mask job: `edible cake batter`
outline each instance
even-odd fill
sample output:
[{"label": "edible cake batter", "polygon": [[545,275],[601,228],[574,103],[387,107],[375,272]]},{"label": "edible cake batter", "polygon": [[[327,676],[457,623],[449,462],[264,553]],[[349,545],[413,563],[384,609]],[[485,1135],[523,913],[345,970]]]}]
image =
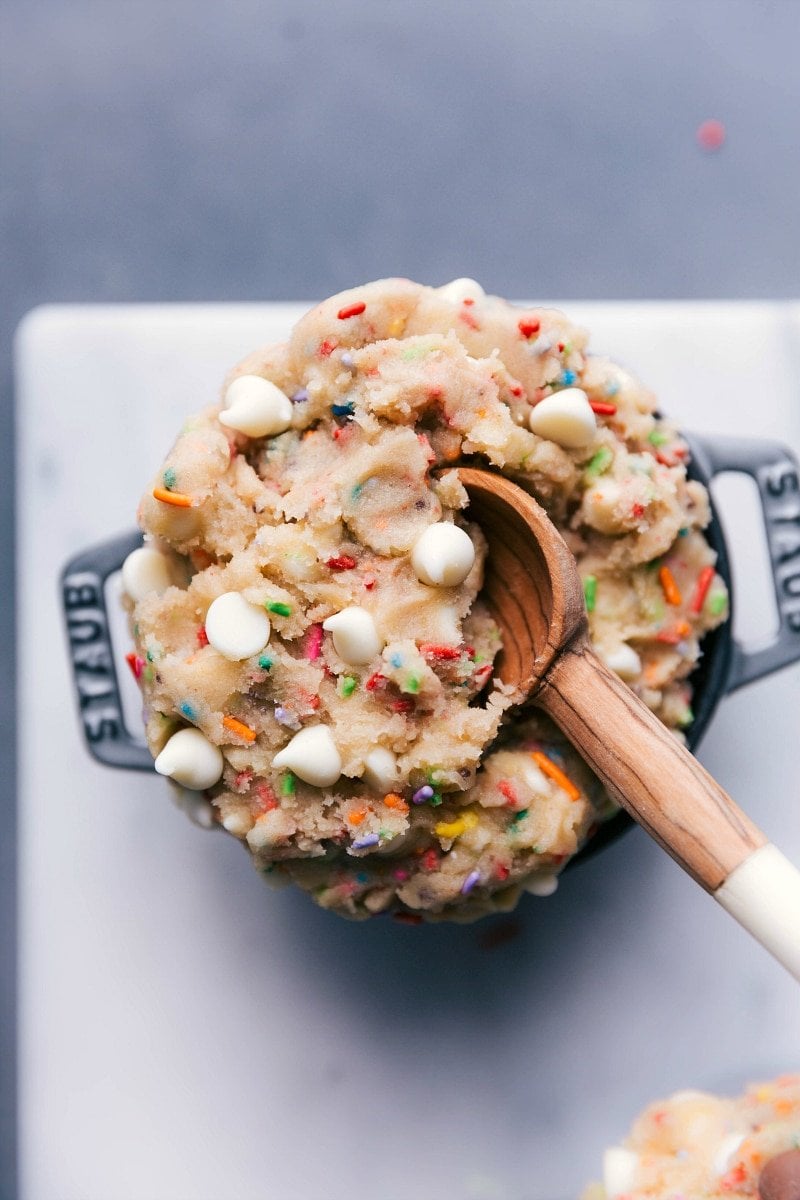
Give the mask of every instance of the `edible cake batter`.
[{"label": "edible cake batter", "polygon": [[687,447],[671,424],[655,415],[655,398],[622,367],[587,352],[587,335],[558,311],[513,306],[464,279],[438,289],[392,278],[334,296],[302,317],[287,342],[259,349],[232,371],[220,400],[188,421],[139,506],[146,544],[127,560],[123,573],[136,645],[128,660],[143,690],[147,739],[159,770],[193,798],[196,813],[245,843],[257,867],[275,883],[294,882],[325,907],[361,919],[388,910],[405,919],[467,919],[514,906],[523,890],[547,895],[561,870],[615,809],[587,766],[546,717],[519,709],[494,670],[501,635],[480,597],[486,545],[452,465],[466,461],[505,474],[535,495],[558,526],[580,566],[594,648],[677,736],[692,722],[690,673],[698,658],[701,636],[727,616],[727,595],[702,532],[710,517],[706,490],[686,477]]},{"label": "edible cake batter", "polygon": [[680,1092],[647,1108],[636,1120],[624,1144],[605,1151],[603,1184],[589,1187],[582,1200],[735,1200],[746,1197],[762,1200],[800,1200],[800,1075],[785,1075],[772,1082],[753,1085],[739,1098],[727,1099],[695,1091]]}]

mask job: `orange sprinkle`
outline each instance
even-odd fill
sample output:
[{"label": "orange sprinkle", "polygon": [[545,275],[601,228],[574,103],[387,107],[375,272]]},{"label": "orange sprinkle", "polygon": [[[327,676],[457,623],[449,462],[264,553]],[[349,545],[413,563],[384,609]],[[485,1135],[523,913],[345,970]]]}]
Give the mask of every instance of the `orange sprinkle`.
[{"label": "orange sprinkle", "polygon": [[350,824],[354,826],[358,826],[363,822],[367,815],[367,809],[365,808],[351,810],[347,815],[347,819]]},{"label": "orange sprinkle", "polygon": [[551,778],[557,785],[569,795],[570,799],[575,800],[579,799],[581,794],[579,789],[575,785],[548,756],[539,751],[534,751],[531,756],[544,774]]},{"label": "orange sprinkle", "polygon": [[194,506],[194,501],[192,497],[186,494],[177,492],[171,492],[164,488],[160,487],[156,487],[151,491],[154,498],[164,503],[179,507],[188,508]]},{"label": "orange sprinkle", "polygon": [[399,795],[395,793],[389,793],[384,796],[384,804],[388,807],[399,811],[406,814],[409,810],[409,807],[405,800]]},{"label": "orange sprinkle", "polygon": [[772,1103],[776,1114],[783,1115],[789,1115],[792,1111],[794,1107],[793,1103],[789,1099],[779,1098]]},{"label": "orange sprinkle", "polygon": [[662,565],[659,570],[659,578],[664,594],[665,598],[670,605],[675,606],[679,606],[682,601],[682,596],[674,577],[671,571],[666,565]]},{"label": "orange sprinkle", "polygon": [[256,733],[250,727],[234,718],[229,716],[225,716],[222,721],[223,726],[248,743],[252,743],[256,738]]}]

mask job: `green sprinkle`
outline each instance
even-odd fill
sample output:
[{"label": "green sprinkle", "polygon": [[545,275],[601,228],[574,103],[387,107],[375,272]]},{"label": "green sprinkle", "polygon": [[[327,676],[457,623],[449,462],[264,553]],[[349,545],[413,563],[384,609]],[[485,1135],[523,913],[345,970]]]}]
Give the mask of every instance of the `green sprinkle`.
[{"label": "green sprinkle", "polygon": [[593,612],[596,604],[597,588],[597,578],[593,575],[588,575],[584,581],[584,594],[587,612]]},{"label": "green sprinkle", "polygon": [[724,612],[727,607],[727,595],[723,592],[714,592],[708,599],[707,606],[712,615],[717,616]]},{"label": "green sprinkle", "polygon": [[681,728],[688,726],[694,719],[693,711],[690,706],[687,705],[684,711],[678,719],[678,723]]},{"label": "green sprinkle", "polygon": [[350,697],[356,689],[358,685],[358,682],[356,678],[349,676],[343,676],[339,683],[339,690],[341,695],[345,698]]},{"label": "green sprinkle", "polygon": [[441,794],[437,791],[435,791],[429,802],[432,807],[437,807],[441,805],[443,801]]},{"label": "green sprinkle", "polygon": [[523,809],[513,815],[510,821],[510,825],[514,826],[520,823],[528,814],[529,810],[527,809]]},{"label": "green sprinkle", "polygon": [[266,655],[261,655],[258,660],[258,664],[259,668],[265,671],[269,671],[273,664],[273,659]]},{"label": "green sprinkle", "polygon": [[155,675],[154,668],[151,666],[147,666],[143,672],[143,677],[147,683],[152,683],[154,679]]},{"label": "green sprinkle", "polygon": [[420,679],[415,676],[410,676],[405,682],[402,688],[402,691],[413,694],[417,694],[420,689]]},{"label": "green sprinkle", "polygon": [[364,483],[357,483],[351,490],[351,499],[357,499],[360,495],[363,489]]},{"label": "green sprinkle", "polygon": [[585,469],[588,476],[593,478],[605,472],[611,464],[613,460],[613,454],[609,447],[605,446],[601,446],[590,460]]},{"label": "green sprinkle", "polygon": [[171,467],[164,470],[162,478],[164,486],[167,490],[172,490],[176,486],[177,478],[175,470]]},{"label": "green sprinkle", "polygon": [[415,346],[404,349],[401,354],[402,361],[410,361],[424,357],[431,352],[431,346]]},{"label": "green sprinkle", "polygon": [[268,612],[278,615],[286,617],[290,616],[292,611],[291,606],[283,602],[278,601],[274,602],[268,602],[265,606]]},{"label": "green sprinkle", "polygon": [[290,796],[295,794],[296,788],[296,782],[294,776],[290,771],[281,778],[280,787],[281,796]]},{"label": "green sprinkle", "polygon": [[657,448],[668,443],[671,439],[669,435],[658,429],[654,429],[648,436],[648,442]]}]

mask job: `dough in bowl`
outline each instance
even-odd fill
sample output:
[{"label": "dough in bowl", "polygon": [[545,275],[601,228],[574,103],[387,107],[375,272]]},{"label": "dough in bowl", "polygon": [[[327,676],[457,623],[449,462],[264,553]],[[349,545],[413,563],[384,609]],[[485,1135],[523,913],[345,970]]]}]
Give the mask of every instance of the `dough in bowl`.
[{"label": "dough in bowl", "polygon": [[623,368],[587,352],[587,335],[558,311],[515,307],[464,279],[439,289],[390,278],[327,299],[299,320],[287,342],[259,349],[233,370],[218,402],[188,420],[139,507],[146,543],[123,572],[135,645],[129,660],[143,690],[147,739],[159,770],[172,778],[202,817],[243,842],[259,870],[275,883],[294,882],[324,907],[357,919],[390,910],[403,919],[466,919],[514,907],[522,891],[552,892],[558,873],[616,809],[580,757],[545,717],[517,711],[493,670],[501,637],[480,596],[486,548],[452,464],[468,461],[511,477],[542,502],[579,562],[595,649],[677,736],[692,720],[690,678],[704,633],[726,619],[728,598],[703,531],[710,517],[706,490],[686,477],[687,447],[671,424],[655,415],[655,398]]},{"label": "dough in bowl", "polygon": [[787,1075],[770,1082],[752,1085],[740,1097],[728,1099],[697,1091],[684,1091],[649,1106],[636,1120],[623,1145],[607,1149],[604,1162],[604,1184],[591,1185],[584,1193],[582,1200],[741,1200],[745,1197],[766,1200],[797,1200],[800,1195],[800,1075]]}]

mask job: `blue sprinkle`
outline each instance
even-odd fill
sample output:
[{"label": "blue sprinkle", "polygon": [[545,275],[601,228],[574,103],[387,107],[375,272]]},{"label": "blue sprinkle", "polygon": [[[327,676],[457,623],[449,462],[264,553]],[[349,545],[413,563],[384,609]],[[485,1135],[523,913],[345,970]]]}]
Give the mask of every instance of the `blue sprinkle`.
[{"label": "blue sprinkle", "polygon": [[462,895],[467,895],[480,880],[480,872],[477,870],[473,870],[465,879],[461,887],[460,891]]},{"label": "blue sprinkle", "polygon": [[678,532],[678,536],[683,537],[688,536],[689,531],[688,527],[681,527]]},{"label": "blue sprinkle", "polygon": [[366,884],[369,880],[369,873],[361,871],[356,874],[355,877],[356,881],[361,884]]},{"label": "blue sprinkle", "polygon": [[620,384],[615,380],[611,380],[606,383],[604,390],[606,395],[610,396],[614,396],[620,391]]},{"label": "blue sprinkle", "polygon": [[354,402],[350,401],[343,404],[336,404],[332,405],[332,411],[333,415],[338,417],[347,416],[352,416],[355,408]]},{"label": "blue sprinkle", "polygon": [[185,702],[180,705],[180,712],[189,720],[194,721],[198,718],[196,711],[189,702]]},{"label": "blue sprinkle", "polygon": [[577,376],[575,372],[571,370],[563,370],[561,377],[561,381],[564,385],[569,386],[573,385],[577,381]]},{"label": "blue sprinkle", "polygon": [[402,654],[395,652],[390,657],[390,662],[393,667],[398,668],[402,666],[403,661]]},{"label": "blue sprinkle", "polygon": [[341,360],[342,365],[350,369],[354,368],[354,363],[351,353],[346,351],[341,356],[340,362]]},{"label": "blue sprinkle", "polygon": [[370,847],[376,845],[380,840],[378,834],[372,833],[374,834],[368,834],[351,843],[351,848],[356,850]]},{"label": "blue sprinkle", "polygon": [[425,785],[412,795],[412,801],[417,804],[420,804],[432,798],[434,794],[434,790],[430,785]]},{"label": "blue sprinkle", "polygon": [[301,388],[290,397],[292,403],[303,403],[309,401],[309,393],[305,388]]}]

